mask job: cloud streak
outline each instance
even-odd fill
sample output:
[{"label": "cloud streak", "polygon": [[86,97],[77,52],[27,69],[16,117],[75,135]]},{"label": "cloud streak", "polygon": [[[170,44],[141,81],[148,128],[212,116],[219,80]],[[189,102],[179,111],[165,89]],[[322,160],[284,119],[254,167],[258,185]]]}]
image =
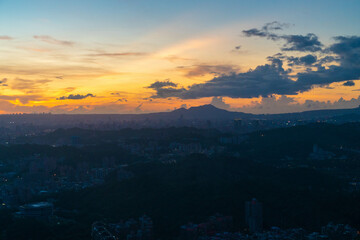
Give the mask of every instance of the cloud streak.
[{"label": "cloud streak", "polygon": [[130,56],[128,57],[134,56],[132,57],[140,56],[144,56],[149,54],[145,52],[117,52],[115,53],[103,53],[89,54],[89,56],[100,57],[125,57]]},{"label": "cloud streak", "polygon": [[4,35],[0,35],[0,40],[13,40],[13,38],[9,36]]},{"label": "cloud streak", "polygon": [[50,44],[66,46],[73,46],[75,43],[71,41],[61,40],[59,40],[47,35],[34,35],[33,38],[47,43]]},{"label": "cloud streak", "polygon": [[238,67],[233,65],[224,65],[226,64],[220,65],[216,65],[198,64],[200,65],[185,66],[181,66],[177,67],[177,69],[183,72],[184,72],[185,76],[190,78],[203,76],[209,74],[218,75],[229,74],[234,73],[239,71]]}]

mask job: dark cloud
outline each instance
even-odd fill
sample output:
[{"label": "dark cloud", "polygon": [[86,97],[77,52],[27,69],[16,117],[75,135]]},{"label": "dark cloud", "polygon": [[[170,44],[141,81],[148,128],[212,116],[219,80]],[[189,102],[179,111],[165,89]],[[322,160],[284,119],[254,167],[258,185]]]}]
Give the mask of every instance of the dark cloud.
[{"label": "dark cloud", "polygon": [[296,91],[291,90],[294,82],[288,77],[286,72],[282,67],[282,62],[278,62],[274,61],[273,63],[260,66],[253,70],[244,73],[225,75],[213,78],[212,80],[202,84],[194,84],[187,89],[181,88],[176,88],[176,86],[172,86],[165,88],[152,88],[157,91],[153,97],[163,98],[170,97],[178,97],[184,99],[192,99],[205,97],[224,96],[236,98],[240,97],[243,98],[247,98],[270,95],[275,93],[282,94],[296,93]]},{"label": "dark cloud", "polygon": [[9,80],[6,78],[4,78],[0,80],[0,86],[8,86],[7,81]]},{"label": "dark cloud", "polygon": [[54,38],[50,36],[44,35],[37,35],[33,36],[35,39],[51,44],[66,46],[73,46],[75,43],[71,41],[59,40]]},{"label": "dark cloud", "polygon": [[334,39],[338,42],[336,43],[331,46],[330,45],[329,51],[335,54],[337,54],[340,59],[341,63],[341,65],[351,67],[359,68],[360,62],[360,37],[358,36],[348,36],[350,37],[343,36],[339,36]]},{"label": "dark cloud", "polygon": [[276,21],[274,22],[265,24],[261,29],[254,28],[247,30],[242,30],[243,34],[247,37],[251,37],[255,36],[270,39],[274,41],[283,40],[286,42],[281,49],[284,51],[294,51],[309,52],[313,52],[322,51],[323,44],[319,41],[317,36],[312,33],[305,35],[283,35],[272,32],[275,30],[283,30],[284,27],[289,25],[287,24],[282,24]]},{"label": "dark cloud", "polygon": [[288,65],[290,66],[295,65],[304,65],[309,66],[317,62],[317,57],[313,55],[309,54],[308,55],[300,57],[288,57],[287,59],[289,63]]},{"label": "dark cloud", "polygon": [[118,102],[125,102],[129,101],[125,98],[121,98],[116,101]]},{"label": "dark cloud", "polygon": [[253,28],[248,30],[244,30],[242,31],[245,36],[247,37],[251,37],[255,36],[260,37],[265,37],[268,39],[274,40],[275,41],[280,39],[282,37],[279,35],[271,32],[277,30],[283,30],[286,26],[287,28],[288,24],[280,23],[276,21],[273,22],[269,23],[266,23],[261,29]]},{"label": "dark cloud", "polygon": [[315,85],[325,86],[332,83],[353,80],[358,80],[360,77],[360,37],[351,36],[353,37],[336,37],[335,39],[337,42],[331,45],[328,49],[330,54],[335,54],[337,61],[339,65],[331,65],[326,68],[320,65],[318,66],[317,70],[313,71],[309,71],[302,73],[297,73],[297,80],[296,85],[300,88],[305,87],[309,87]]},{"label": "dark cloud", "polygon": [[127,93],[123,91],[119,91],[117,92],[112,92],[109,94],[117,96],[124,95]]},{"label": "dark cloud", "polygon": [[67,100],[65,99],[74,100],[79,100],[84,99],[88,97],[94,97],[96,96],[90,93],[89,93],[85,95],[77,94],[71,94],[67,96],[63,96],[56,99],[59,100]]},{"label": "dark cloud", "polygon": [[234,53],[239,54],[243,52],[242,50],[242,46],[240,45],[238,45],[234,47],[231,51],[231,53]]},{"label": "dark cloud", "polygon": [[343,83],[343,86],[354,86],[355,84],[355,82],[353,81],[345,81],[347,82]]},{"label": "dark cloud", "polygon": [[268,58],[271,63],[259,66],[252,70],[242,73],[232,73],[216,77],[204,83],[191,85],[187,88],[179,88],[176,83],[166,82],[156,82],[149,87],[155,90],[155,94],[152,98],[160,98],[177,97],[183,99],[193,99],[207,97],[226,97],[239,98],[266,97],[274,94],[285,95],[292,95],[307,91],[316,86],[325,87],[332,83],[337,82],[356,80],[360,79],[360,37],[336,37],[336,42],[328,48],[328,52],[329,56],[335,55],[335,59],[337,59],[337,65],[332,65],[325,67],[316,61],[316,57],[312,55],[307,55],[295,59],[300,63],[306,65],[313,63],[316,68],[309,68],[295,75],[291,75],[292,69],[290,68],[285,70],[283,66],[283,61],[288,61],[289,57],[279,54]]},{"label": "dark cloud", "polygon": [[291,51],[310,52],[314,52],[321,51],[322,49],[323,44],[319,41],[317,36],[314,34],[310,33],[304,36],[302,35],[285,35],[280,37],[286,41],[286,42],[282,48],[283,51]]},{"label": "dark cloud", "polygon": [[9,36],[3,35],[1,35],[0,38],[0,40],[13,40],[13,38]]},{"label": "dark cloud", "polygon": [[166,87],[177,87],[177,84],[170,81],[170,80],[167,80],[163,81],[157,81],[153,83],[149,86],[146,88],[151,88],[157,90],[155,89],[160,89]]},{"label": "dark cloud", "polygon": [[174,83],[169,80],[164,80],[166,81],[157,81],[151,84],[150,86],[146,87],[152,89],[156,91],[156,95],[153,95],[152,98],[166,98],[170,96],[174,96],[181,93],[182,92],[186,90],[183,88],[177,88],[178,84]]},{"label": "dark cloud", "polygon": [[326,56],[324,57],[323,57],[318,60],[318,64],[321,65],[333,62],[337,62],[341,59],[337,56]]}]

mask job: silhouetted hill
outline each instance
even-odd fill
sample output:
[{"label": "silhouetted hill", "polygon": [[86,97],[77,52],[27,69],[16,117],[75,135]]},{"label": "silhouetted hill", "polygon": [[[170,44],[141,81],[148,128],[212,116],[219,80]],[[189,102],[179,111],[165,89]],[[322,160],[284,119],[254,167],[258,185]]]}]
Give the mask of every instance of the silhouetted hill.
[{"label": "silhouetted hill", "polygon": [[180,108],[182,109],[177,109],[171,112],[165,114],[167,115],[164,115],[171,118],[180,119],[178,118],[189,119],[194,119],[211,120],[216,119],[221,120],[239,118],[250,118],[255,116],[252,114],[245,113],[241,112],[233,112],[222,109],[217,108],[214,106],[210,104],[206,105],[204,105],[196,107],[192,107],[188,109]]},{"label": "silhouetted hill", "polygon": [[358,106],[357,108],[345,109],[331,109],[315,110],[300,112],[290,113],[278,114],[274,114],[260,115],[258,116],[262,116],[267,119],[298,119],[307,120],[322,119],[337,118],[342,115],[341,119],[346,120],[347,116],[350,119],[360,120],[360,109]]}]

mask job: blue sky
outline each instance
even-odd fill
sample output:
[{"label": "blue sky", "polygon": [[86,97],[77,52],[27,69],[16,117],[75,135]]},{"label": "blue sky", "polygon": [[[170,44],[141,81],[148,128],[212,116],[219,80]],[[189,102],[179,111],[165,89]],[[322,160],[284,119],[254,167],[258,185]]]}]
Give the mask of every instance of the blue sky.
[{"label": "blue sky", "polygon": [[121,31],[123,35],[133,37],[163,25],[172,20],[187,15],[193,22],[192,26],[184,26],[183,30],[194,31],[202,31],[236,21],[253,22],[266,22],[274,20],[296,24],[296,30],[305,31],[311,30],[325,36],[331,36],[335,34],[355,34],[360,32],[360,27],[355,24],[360,22],[360,2],[356,0],[337,1],[333,0],[303,1],[282,1],[278,0],[270,1],[265,0],[241,1],[223,1],[207,0],[191,1],[187,0],[177,1],[155,0],[151,1],[110,0],[57,0],[0,0],[0,30],[2,34],[12,34],[20,36],[28,34],[42,33],[74,36],[78,37],[82,35],[84,31],[90,34],[99,31]]}]

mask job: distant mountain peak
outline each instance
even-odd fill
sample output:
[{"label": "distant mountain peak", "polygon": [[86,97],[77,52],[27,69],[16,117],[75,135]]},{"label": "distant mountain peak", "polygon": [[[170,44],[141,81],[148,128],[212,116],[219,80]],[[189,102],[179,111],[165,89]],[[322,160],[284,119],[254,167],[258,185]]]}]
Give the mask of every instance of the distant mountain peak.
[{"label": "distant mountain peak", "polygon": [[219,108],[218,108],[211,104],[207,104],[199,106],[188,108],[191,109],[210,109],[215,110],[213,109],[220,110],[224,110]]},{"label": "distant mountain peak", "polygon": [[173,111],[173,112],[182,111],[182,112],[189,111],[202,111],[206,110],[213,111],[219,110],[220,111],[228,111],[223,109],[218,108],[211,104],[205,104],[207,105],[196,106],[188,108],[189,109],[184,108],[180,108]]},{"label": "distant mountain peak", "polygon": [[233,112],[223,109],[218,108],[215,106],[211,104],[207,104],[205,105],[197,106],[188,108],[188,109],[183,108],[177,109],[171,112],[172,114],[176,115],[180,115],[180,116],[185,118],[208,119],[231,119],[239,116],[243,116],[248,115],[240,112]]}]

